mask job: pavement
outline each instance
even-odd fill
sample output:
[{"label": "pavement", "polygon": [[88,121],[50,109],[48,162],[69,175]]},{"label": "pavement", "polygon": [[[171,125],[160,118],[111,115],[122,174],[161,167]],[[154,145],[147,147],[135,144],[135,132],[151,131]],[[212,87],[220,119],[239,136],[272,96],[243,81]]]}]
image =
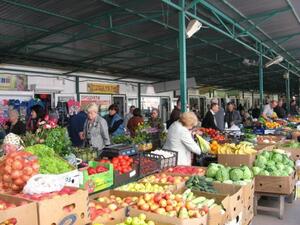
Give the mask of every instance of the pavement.
[{"label": "pavement", "polygon": [[[300,199],[296,199],[292,204],[290,204],[286,202],[285,205],[284,215],[282,220],[281,221],[278,217],[278,213],[277,215],[276,212],[270,212],[258,211],[258,215],[255,216],[252,222],[252,225],[300,225]],[[268,199],[267,201],[267,205],[272,205],[274,206],[279,203],[277,203],[272,200]]]}]

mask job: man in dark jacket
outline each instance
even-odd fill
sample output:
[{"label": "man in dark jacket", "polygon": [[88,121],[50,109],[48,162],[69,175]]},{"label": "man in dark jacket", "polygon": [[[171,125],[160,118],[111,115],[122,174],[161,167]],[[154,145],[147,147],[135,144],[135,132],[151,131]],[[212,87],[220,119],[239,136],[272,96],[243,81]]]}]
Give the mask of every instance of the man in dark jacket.
[{"label": "man in dark jacket", "polygon": [[83,110],[78,113],[78,114],[71,117],[69,122],[68,131],[70,138],[72,142],[73,146],[78,147],[82,147],[83,145],[83,140],[81,140],[80,136],[80,132],[83,132],[84,128],[84,125],[87,118],[87,115]]},{"label": "man in dark jacket", "polygon": [[283,102],[281,99],[278,103],[278,105],[274,108],[274,112],[277,114],[278,118],[286,118],[287,116],[286,111],[283,107]]},{"label": "man in dark jacket", "polygon": [[212,128],[216,130],[219,130],[217,126],[216,117],[215,119],[215,114],[219,111],[219,107],[218,104],[214,103],[212,103],[210,109],[211,107],[210,111],[207,112],[202,122],[202,127],[207,128]]},{"label": "man in dark jacket", "polygon": [[230,101],[227,105],[227,110],[225,116],[225,124],[226,122],[229,129],[232,125],[236,125],[239,126],[241,124],[242,120],[242,119],[239,112],[234,109],[234,104],[231,102]]}]

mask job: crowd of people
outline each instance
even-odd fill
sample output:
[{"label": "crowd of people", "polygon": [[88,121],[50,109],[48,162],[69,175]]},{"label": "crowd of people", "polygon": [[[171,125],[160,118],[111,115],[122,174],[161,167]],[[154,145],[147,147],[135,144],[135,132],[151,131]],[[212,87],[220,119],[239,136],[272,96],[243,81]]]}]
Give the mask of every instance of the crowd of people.
[{"label": "crowd of people", "polygon": [[[170,115],[170,119],[166,122],[166,126],[168,133],[164,146],[159,142],[155,144],[155,147],[161,147],[179,152],[179,164],[186,165],[191,163],[192,153],[200,155],[201,151],[192,136],[193,128],[200,125],[205,128],[212,128],[221,131],[225,129],[237,129],[242,125],[246,125],[261,116],[266,120],[272,120],[275,115],[279,118],[286,118],[288,115],[298,115],[298,107],[294,98],[291,102],[289,114],[287,112],[285,103],[280,99],[279,101],[273,100],[268,102],[264,107],[262,113],[257,105],[247,111],[241,104],[237,106],[232,102],[228,102],[224,110],[217,98],[211,100],[210,108],[202,120],[197,112],[194,108],[189,112],[181,113],[181,109],[180,98]],[[126,133],[132,137],[136,137],[136,130],[140,125],[145,123],[145,118],[143,117],[141,109],[131,105],[128,112],[123,119],[119,112],[118,105],[114,104],[110,105],[108,109],[108,114],[102,117],[99,112],[99,106],[93,103],[86,108],[81,108],[80,112],[70,118],[68,125],[68,132],[73,145],[77,147],[89,147],[101,150],[106,146],[111,144],[112,137],[122,135]],[[6,134],[13,133],[17,135],[23,135],[28,131],[35,133],[39,127],[40,122],[44,120],[45,112],[41,105],[36,105],[31,108],[30,116],[25,124],[20,120],[18,111],[12,109],[9,113],[9,121],[3,126]],[[153,129],[157,131],[153,133],[153,139],[160,140],[160,134],[165,130],[165,126],[160,118],[158,109],[153,108],[151,112],[151,116],[147,119],[149,126]]]}]

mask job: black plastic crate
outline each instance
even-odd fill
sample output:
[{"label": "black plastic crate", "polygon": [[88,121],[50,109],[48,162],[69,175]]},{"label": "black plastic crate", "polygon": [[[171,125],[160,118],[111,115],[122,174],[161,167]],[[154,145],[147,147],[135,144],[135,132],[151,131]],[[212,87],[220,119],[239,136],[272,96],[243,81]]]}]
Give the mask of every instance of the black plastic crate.
[{"label": "black plastic crate", "polygon": [[130,156],[135,155],[138,153],[136,149],[132,145],[120,144],[115,144],[117,145],[113,145],[105,147],[101,152],[101,157],[106,157],[111,158],[116,157],[122,155],[126,155]]},{"label": "black plastic crate", "polygon": [[145,177],[154,173],[160,172],[161,161],[161,157],[157,155],[149,153],[143,152],[142,152],[136,157],[135,162],[139,167],[139,178],[141,178]]},{"label": "black plastic crate", "polygon": [[137,181],[139,178],[139,165],[135,163],[134,162],[132,171],[131,171],[127,173],[121,174],[117,171],[114,170],[114,188],[124,185],[128,184],[129,183]]},{"label": "black plastic crate", "polygon": [[[162,155],[155,154],[154,152],[149,152],[151,153],[150,154],[159,156],[160,158],[160,170],[168,169],[168,168],[177,166],[178,158],[178,152],[170,150],[162,149],[162,151],[168,152],[172,154],[174,156],[166,158]],[[145,153],[146,155],[149,154],[149,153]]]}]

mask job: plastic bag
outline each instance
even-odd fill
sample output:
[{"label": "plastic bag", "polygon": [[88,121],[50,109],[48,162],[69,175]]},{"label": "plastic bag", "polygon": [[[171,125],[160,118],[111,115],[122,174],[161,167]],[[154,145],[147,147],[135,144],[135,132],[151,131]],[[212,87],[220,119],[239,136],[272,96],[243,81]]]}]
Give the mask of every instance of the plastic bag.
[{"label": "plastic bag", "polygon": [[65,180],[64,176],[54,175],[47,175],[39,174],[30,178],[27,182],[27,183],[23,189],[23,193],[32,195],[33,194],[38,194],[54,192],[62,190],[65,185]]}]

